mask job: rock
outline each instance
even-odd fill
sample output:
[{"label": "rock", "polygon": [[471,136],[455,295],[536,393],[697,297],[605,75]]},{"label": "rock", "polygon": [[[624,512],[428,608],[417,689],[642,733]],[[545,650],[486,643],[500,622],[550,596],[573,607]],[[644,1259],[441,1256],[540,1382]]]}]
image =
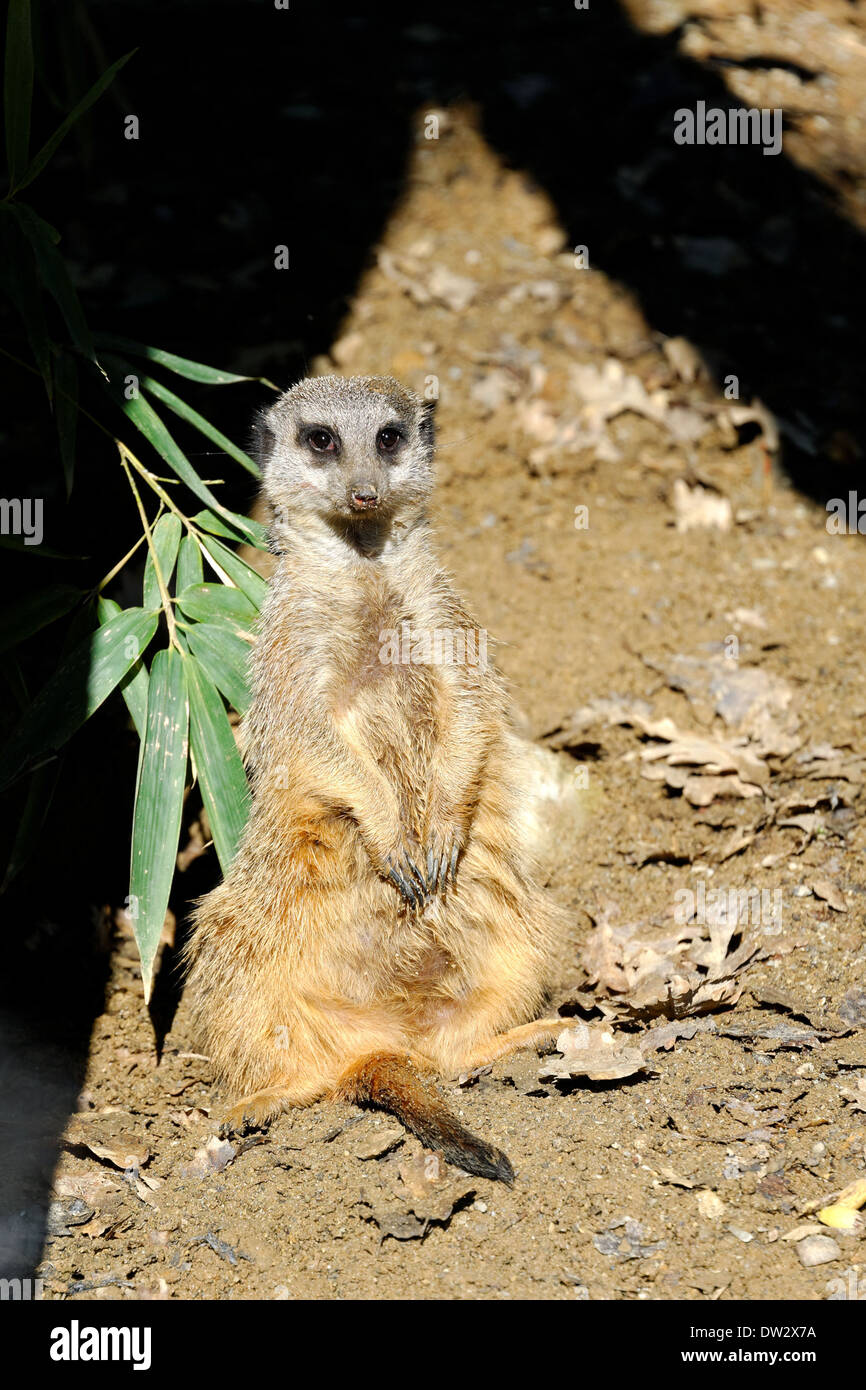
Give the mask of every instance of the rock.
[{"label": "rock", "polygon": [[803,1266],[808,1268],[818,1266],[838,1259],[841,1253],[840,1248],[836,1241],[828,1236],[812,1235],[799,1242],[797,1246],[797,1252]]},{"label": "rock", "polygon": [[837,1011],[838,1015],[845,1022],[856,1027],[866,1026],[866,990],[856,987],[849,990],[843,997]]}]

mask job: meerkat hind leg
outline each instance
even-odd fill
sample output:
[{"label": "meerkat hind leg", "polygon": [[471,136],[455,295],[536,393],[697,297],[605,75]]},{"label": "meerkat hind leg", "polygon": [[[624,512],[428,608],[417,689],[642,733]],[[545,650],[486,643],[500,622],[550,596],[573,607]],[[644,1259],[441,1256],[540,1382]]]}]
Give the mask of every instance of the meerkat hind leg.
[{"label": "meerkat hind leg", "polygon": [[470,1050],[464,1059],[461,1071],[472,1071],[479,1067],[488,1065],[519,1050],[535,1046],[540,1042],[549,1041],[568,1026],[568,1020],[561,1017],[539,1020],[515,1027],[494,1037]]},{"label": "meerkat hind leg", "polygon": [[224,1135],[243,1131],[249,1128],[263,1128],[287,1109],[310,1104],[321,1097],[324,1089],[320,1086],[291,1086],[283,1085],[269,1088],[248,1095],[229,1108],[220,1126],[220,1133]]}]

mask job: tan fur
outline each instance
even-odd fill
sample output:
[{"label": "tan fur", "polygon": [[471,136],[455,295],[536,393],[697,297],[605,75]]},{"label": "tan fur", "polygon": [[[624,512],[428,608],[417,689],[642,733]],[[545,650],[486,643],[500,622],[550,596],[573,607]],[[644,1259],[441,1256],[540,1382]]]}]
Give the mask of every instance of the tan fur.
[{"label": "tan fur", "polygon": [[[506,691],[494,669],[468,664],[385,664],[380,658],[382,630],[476,629],[435,559],[425,510],[431,445],[416,437],[425,406],[391,380],[354,379],[355,394],[327,378],[296,387],[268,418],[272,452],[265,485],[277,514],[278,557],[254,655],[254,699],[245,730],[255,798],[243,842],[224,882],[206,896],[196,911],[189,956],[195,1023],[219,1074],[238,1101],[232,1117],[262,1121],[284,1109],[331,1094],[355,1095],[346,1081],[370,1056],[411,1055],[417,1066],[450,1075],[552,1034],[562,1020],[531,1024],[543,1001],[545,972],[560,923],[558,911],[535,883],[526,844],[527,787],[519,742],[510,729]],[[370,474],[382,491],[380,515],[353,522],[330,478],[331,497],[309,500],[306,490],[327,486],[295,443],[296,416],[326,422],[335,397],[343,438],[340,466],[348,489]],[[407,853],[422,867],[429,848],[459,847],[456,882],[409,907],[387,875],[387,859]],[[408,422],[405,461],[384,470],[369,439],[379,410]],[[412,476],[401,486],[400,467]]]}]

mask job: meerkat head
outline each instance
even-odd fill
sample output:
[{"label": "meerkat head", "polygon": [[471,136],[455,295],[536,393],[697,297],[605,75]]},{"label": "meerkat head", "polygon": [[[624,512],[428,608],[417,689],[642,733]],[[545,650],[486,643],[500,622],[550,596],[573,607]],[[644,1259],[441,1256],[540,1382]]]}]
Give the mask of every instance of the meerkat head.
[{"label": "meerkat head", "polygon": [[276,538],[303,519],[322,521],[345,536],[386,532],[411,523],[423,515],[432,489],[433,424],[432,413],[434,402],[422,400],[391,377],[324,377],[303,379],[282,396],[258,421],[259,454],[263,470],[264,490],[274,509]]}]

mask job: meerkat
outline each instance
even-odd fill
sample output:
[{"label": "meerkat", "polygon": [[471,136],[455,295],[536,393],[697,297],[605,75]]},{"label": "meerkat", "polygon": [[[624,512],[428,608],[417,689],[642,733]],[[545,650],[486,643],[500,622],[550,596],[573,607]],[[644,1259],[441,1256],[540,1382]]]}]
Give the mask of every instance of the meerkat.
[{"label": "meerkat", "polygon": [[503,681],[486,658],[486,645],[436,558],[428,516],[434,447],[433,407],[390,378],[325,376],[300,381],[259,418],[258,443],[276,560],[253,654],[253,696],[246,722],[246,756],[253,791],[251,815],[226,879],[198,904],[187,954],[194,1024],[223,1082],[237,1098],[225,1127],[263,1126],[283,1110],[329,1096],[389,1110],[428,1147],[470,1172],[511,1183],[514,1174],[505,1153],[468,1132],[447,1109],[431,1079],[472,1070],[561,1030],[562,1018],[537,1019],[563,915],[533,878],[527,773]]}]

